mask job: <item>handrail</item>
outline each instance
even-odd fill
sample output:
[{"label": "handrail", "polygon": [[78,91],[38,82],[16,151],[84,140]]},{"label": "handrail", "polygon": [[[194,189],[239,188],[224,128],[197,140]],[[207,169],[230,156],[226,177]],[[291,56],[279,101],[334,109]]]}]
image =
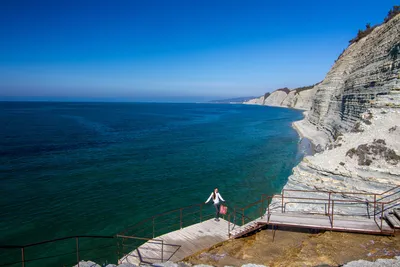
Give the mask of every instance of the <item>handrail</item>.
[{"label": "handrail", "polygon": [[351,194],[358,195],[356,194],[363,195],[377,195],[377,196],[386,194],[387,193],[398,188],[400,189],[400,185],[392,187],[388,190],[381,193],[374,193],[360,192],[342,191],[337,191],[319,190],[309,190],[291,189],[283,189],[282,191],[302,192],[308,192],[325,193],[344,194]]},{"label": "handrail", "polygon": [[[115,236],[91,235],[77,235],[75,236],[69,236],[48,240],[22,245],[0,245],[0,249],[21,249],[21,254],[20,261],[18,261],[11,263],[2,264],[1,266],[7,266],[15,264],[21,263],[23,267],[25,266],[25,263],[47,259],[56,258],[62,256],[76,254],[76,262],[79,267],[80,258],[79,253],[85,251],[92,251],[107,248],[113,246],[106,246],[96,247],[92,249],[88,249],[82,250],[79,246],[79,238],[102,239],[113,239],[117,237]],[[25,259],[25,249],[36,246],[65,240],[69,239],[75,239],[75,250],[70,252],[54,255],[29,259]]]},{"label": "handrail", "polygon": [[[174,246],[178,246],[179,248],[182,246],[178,245],[168,244],[164,244],[164,240],[160,239],[156,239],[139,237],[132,236],[116,235],[116,237],[119,237],[125,239],[125,238],[130,239],[146,240],[147,242],[154,241],[153,243],[159,242],[157,243],[161,244],[161,254],[160,258],[162,263],[164,260],[164,247],[165,245]],[[125,259],[131,255],[127,254],[123,256],[121,260],[123,261]],[[138,253],[139,258],[141,263],[144,262],[140,253]],[[136,248],[137,250],[139,249],[137,248]]]},{"label": "handrail", "polygon": [[[400,197],[389,201],[381,201],[389,195],[377,200],[377,196],[382,196],[395,190],[400,189],[400,184],[384,192],[380,193],[350,192],[314,190],[283,189],[281,194],[277,194],[272,196],[261,195],[261,200],[249,204],[242,208],[235,207],[233,210],[229,208],[230,212],[227,214],[229,222],[230,223],[231,214],[233,214],[236,222],[236,215],[239,214],[242,218],[243,225],[245,219],[251,220],[252,219],[245,215],[245,210],[255,206],[261,203],[260,214],[264,206],[264,200],[268,201],[267,207],[268,211],[267,213],[269,216],[270,212],[269,207],[273,198],[282,198],[282,213],[283,209],[284,199],[314,200],[319,201],[326,201],[328,205],[328,215],[331,219],[333,224],[334,203],[365,203],[369,204],[373,203],[374,211],[374,218],[376,222],[376,215],[380,213],[381,215],[380,229],[382,230],[382,221],[384,209],[384,206],[400,200]],[[114,236],[92,235],[84,235],[70,236],[21,245],[0,245],[0,249],[22,249],[22,259],[24,259],[24,249],[30,247],[70,239],[76,239],[77,254],[79,251],[79,238],[94,238],[101,239],[123,238],[125,233],[152,220],[153,226],[153,238],[134,237],[139,240],[154,240],[155,223],[155,219],[175,212],[179,212],[180,223],[171,225],[175,227],[179,225],[181,229],[185,220],[186,222],[185,216],[199,214],[200,222],[201,222],[203,218],[209,216],[203,216],[202,209],[205,204],[203,203],[199,203],[167,211],[142,220],[131,226],[125,229],[120,233]],[[329,194],[329,198],[315,198],[288,196],[283,195],[286,192],[304,192],[325,193]],[[374,198],[373,202],[367,199],[363,200],[337,199],[330,198],[335,194],[348,195],[358,195],[373,196]],[[184,211],[197,207],[200,210],[190,213],[184,213]],[[400,191],[392,193],[390,196],[400,193]],[[242,210],[242,213],[237,210]]]},{"label": "handrail", "polygon": [[25,248],[38,245],[60,241],[68,239],[81,238],[98,238],[111,239],[116,237],[114,236],[107,236],[89,235],[78,235],[76,236],[70,236],[59,238],[48,240],[43,241],[39,242],[31,243],[24,245],[0,245],[0,248],[6,249],[9,248]]},{"label": "handrail", "polygon": [[[86,238],[109,239],[115,239],[115,238],[143,240],[154,242],[158,242],[161,246],[162,251],[161,252],[161,261],[164,261],[163,254],[164,246],[178,247],[178,250],[182,245],[170,244],[165,244],[164,240],[160,239],[148,238],[132,236],[116,235],[112,236],[92,235],[86,235],[68,236],[59,238],[21,245],[0,245],[0,249],[21,249],[21,256],[20,260],[15,262],[4,264],[0,266],[8,266],[14,264],[22,263],[22,266],[25,266],[25,263],[30,262],[59,257],[59,256],[77,254],[77,264],[79,267],[79,253],[81,252],[107,248],[114,247],[115,245],[97,247],[93,249],[85,249],[83,250],[79,248],[79,238]],[[30,259],[25,259],[25,249],[31,247],[61,241],[70,239],[76,239],[76,250],[66,253],[55,255]]]},{"label": "handrail", "polygon": [[336,191],[318,190],[305,190],[287,189],[283,189],[283,191],[290,192],[300,192],[317,193],[328,193],[341,194],[345,194],[362,195],[378,195],[380,194],[371,193],[359,192],[341,191]]},{"label": "handrail", "polygon": [[394,202],[395,201],[400,201],[400,197],[397,197],[399,198],[386,202],[376,202],[379,203],[390,204]]},{"label": "handrail", "polygon": [[154,220],[157,218],[176,212],[182,211],[186,209],[193,208],[197,206],[200,208],[200,214],[202,207],[206,204],[202,203],[198,203],[200,204],[195,204],[171,210],[154,215],[148,218],[146,218],[124,229],[121,233],[122,234],[126,233],[128,231],[133,229],[138,226],[150,221]]},{"label": "handrail", "polygon": [[[280,207],[283,214],[285,211],[284,207],[288,203],[283,200],[287,199],[308,200],[320,202],[314,204],[325,204],[325,214],[329,217],[332,229],[334,226],[335,203],[350,204],[365,204],[367,205],[366,209],[367,215],[370,219],[370,205],[373,204],[373,217],[381,232],[383,231],[383,216],[385,205],[400,201],[400,197],[389,201],[382,201],[385,197],[377,200],[377,196],[382,196],[399,188],[400,188],[400,185],[391,188],[381,193],[350,192],[331,191],[309,190],[283,189],[281,194],[277,194],[270,196],[262,193],[261,200],[251,203],[241,208],[236,208],[242,211],[244,217],[245,210],[253,207],[258,204],[262,204],[260,211],[264,208],[264,200],[268,201],[265,213],[268,218],[268,223],[271,215],[270,209],[270,205],[273,199],[280,199]],[[324,193],[328,194],[328,198],[314,197],[288,196],[284,194],[286,192],[307,192]],[[362,198],[343,199],[346,195],[361,195],[373,197],[373,199],[369,198],[362,199]],[[381,214],[379,224],[376,220],[376,215]],[[392,193],[389,197],[400,193],[400,191]],[[340,195],[341,199],[333,196]],[[242,223],[244,226],[244,219],[242,219]],[[301,201],[297,203],[306,203]],[[312,204],[312,202],[307,202],[308,204]],[[326,208],[327,204],[329,208]],[[386,209],[393,207],[392,206]]]},{"label": "handrail", "polygon": [[387,193],[395,189],[399,188],[400,190],[400,185],[396,186],[378,195],[382,195]]}]

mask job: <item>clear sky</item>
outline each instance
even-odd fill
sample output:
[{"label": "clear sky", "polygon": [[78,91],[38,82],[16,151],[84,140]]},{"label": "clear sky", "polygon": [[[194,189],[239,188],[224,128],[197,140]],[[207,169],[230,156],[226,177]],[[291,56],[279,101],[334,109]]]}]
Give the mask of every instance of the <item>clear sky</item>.
[{"label": "clear sky", "polygon": [[178,100],[205,100],[243,96],[257,96],[281,87],[295,87],[313,84],[322,80],[338,56],[356,34],[367,22],[374,24],[382,22],[390,8],[399,2],[388,0],[358,0],[252,1],[184,0],[180,1],[166,0],[162,1],[142,0],[113,1],[67,0],[35,1],[1,0],[0,5],[0,98],[44,99],[76,99],[99,98],[113,100]]}]

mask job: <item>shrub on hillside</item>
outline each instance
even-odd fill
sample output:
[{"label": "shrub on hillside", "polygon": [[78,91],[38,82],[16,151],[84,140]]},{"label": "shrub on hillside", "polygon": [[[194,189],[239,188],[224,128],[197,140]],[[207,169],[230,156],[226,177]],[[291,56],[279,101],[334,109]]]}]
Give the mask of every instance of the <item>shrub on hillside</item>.
[{"label": "shrub on hillside", "polygon": [[356,42],[370,34],[377,25],[376,25],[372,27],[371,26],[369,22],[366,26],[365,30],[359,30],[357,36],[349,41],[350,44],[352,44]]},{"label": "shrub on hillside", "polygon": [[393,18],[398,14],[400,14],[400,6],[392,6],[394,7],[390,10],[389,11],[387,16],[385,17],[384,22],[385,23],[389,21]]},{"label": "shrub on hillside", "polygon": [[289,94],[290,90],[289,88],[285,87],[286,88],[282,88],[275,90],[278,91],[282,91],[288,94]]},{"label": "shrub on hillside", "polygon": [[316,85],[309,85],[311,86],[306,86],[293,89],[295,92],[295,94],[297,94],[303,91],[311,89]]},{"label": "shrub on hillside", "polygon": [[[366,28],[363,30],[359,30],[357,36],[349,41],[350,45],[356,42],[370,34],[373,30],[373,29],[377,27],[379,25],[375,25],[371,27],[370,23],[367,23]],[[386,23],[396,16],[396,15],[400,14],[400,6],[393,6],[393,7],[388,13],[384,20],[384,23]]]}]

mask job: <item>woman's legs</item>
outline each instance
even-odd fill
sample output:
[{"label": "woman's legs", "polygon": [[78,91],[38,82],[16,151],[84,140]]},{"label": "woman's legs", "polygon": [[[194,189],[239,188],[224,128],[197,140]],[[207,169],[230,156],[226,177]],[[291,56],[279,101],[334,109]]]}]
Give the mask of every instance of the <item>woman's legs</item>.
[{"label": "woman's legs", "polygon": [[219,216],[220,204],[214,204],[214,206],[216,210],[216,214],[215,218],[218,222],[219,219]]}]

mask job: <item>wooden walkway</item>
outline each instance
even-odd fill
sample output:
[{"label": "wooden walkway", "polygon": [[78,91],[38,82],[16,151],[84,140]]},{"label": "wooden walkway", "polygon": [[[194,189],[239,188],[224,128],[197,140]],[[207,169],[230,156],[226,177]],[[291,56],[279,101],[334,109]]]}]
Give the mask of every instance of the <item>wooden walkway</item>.
[{"label": "wooden walkway", "polygon": [[338,215],[334,215],[333,227],[329,216],[319,215],[314,215],[294,213],[270,213],[269,222],[266,215],[248,223],[231,231],[231,236],[235,238],[253,231],[266,225],[279,226],[284,226],[298,228],[305,228],[327,230],[349,232],[355,232],[373,234],[385,234],[389,235],[393,234],[393,229],[383,219],[382,226],[383,231],[380,230],[380,219],[377,219],[377,222],[372,218],[342,216]]},{"label": "wooden walkway", "polygon": [[[123,257],[120,261],[122,263],[130,263],[138,265],[142,262],[147,263],[158,263],[168,261],[179,261],[197,252],[229,239],[228,232],[228,221],[221,219],[218,222],[213,219],[189,226],[179,230],[165,234],[147,242]],[[232,224],[230,224],[231,228],[237,228]]]}]

